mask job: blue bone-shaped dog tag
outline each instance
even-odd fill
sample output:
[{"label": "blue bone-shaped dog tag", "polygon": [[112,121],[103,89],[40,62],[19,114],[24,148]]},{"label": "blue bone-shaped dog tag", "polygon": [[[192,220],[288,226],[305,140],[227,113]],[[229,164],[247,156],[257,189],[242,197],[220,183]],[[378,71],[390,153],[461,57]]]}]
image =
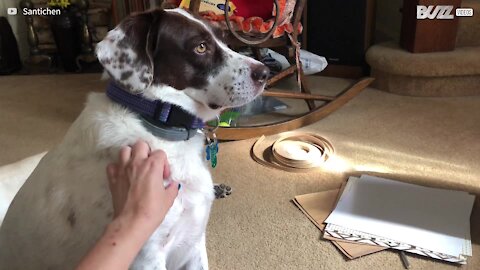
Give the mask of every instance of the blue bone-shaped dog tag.
[{"label": "blue bone-shaped dog tag", "polygon": [[206,160],[209,160],[211,163],[212,168],[215,168],[217,164],[217,159],[218,147],[218,143],[215,139],[215,141],[208,143],[206,147]]}]

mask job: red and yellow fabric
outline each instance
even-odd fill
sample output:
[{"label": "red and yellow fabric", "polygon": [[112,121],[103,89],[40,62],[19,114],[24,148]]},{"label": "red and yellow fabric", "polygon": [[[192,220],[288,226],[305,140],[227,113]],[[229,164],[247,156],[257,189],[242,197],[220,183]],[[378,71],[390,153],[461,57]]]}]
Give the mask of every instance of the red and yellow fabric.
[{"label": "red and yellow fabric", "polygon": [[[275,8],[272,0],[231,0],[230,11],[230,19],[233,24],[236,31],[241,31],[245,33],[267,33],[274,24],[275,16]],[[279,4],[280,14],[279,20],[276,28],[273,33],[274,38],[280,37],[287,33],[293,33],[293,27],[291,20],[296,3],[296,0],[278,0]],[[212,22],[222,28],[226,29],[226,26],[223,8],[226,0],[201,0],[212,7],[212,3],[218,2],[217,9],[205,8],[200,7],[200,14],[203,18]],[[176,0],[182,3],[177,3],[182,7],[188,7],[189,0]],[[303,30],[302,25],[299,23],[299,34]]]}]

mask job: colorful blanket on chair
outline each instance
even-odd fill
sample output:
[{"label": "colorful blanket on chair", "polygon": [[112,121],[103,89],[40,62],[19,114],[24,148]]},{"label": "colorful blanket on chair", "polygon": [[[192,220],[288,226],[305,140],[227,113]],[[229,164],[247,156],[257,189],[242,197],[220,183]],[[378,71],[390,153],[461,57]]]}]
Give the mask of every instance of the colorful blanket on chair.
[{"label": "colorful blanket on chair", "polygon": [[[266,33],[270,30],[274,23],[276,15],[274,5],[272,0],[231,0],[229,12],[231,21],[235,31],[240,31],[252,34]],[[277,26],[273,33],[273,37],[277,38],[282,36],[286,33],[293,33],[292,18],[297,0],[278,0],[280,13]],[[225,0],[219,0],[218,9],[204,8],[200,7],[200,15],[205,19],[217,25],[223,29],[227,28],[224,15]],[[182,7],[187,8],[189,4],[189,0],[184,0],[177,4]],[[210,0],[201,0],[210,5],[216,1]],[[300,34],[303,29],[300,23],[298,31]]]}]

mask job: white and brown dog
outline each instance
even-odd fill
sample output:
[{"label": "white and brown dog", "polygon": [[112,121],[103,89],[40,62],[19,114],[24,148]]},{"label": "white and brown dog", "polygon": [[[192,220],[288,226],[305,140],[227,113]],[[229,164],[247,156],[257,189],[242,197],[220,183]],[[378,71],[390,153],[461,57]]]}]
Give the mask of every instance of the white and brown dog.
[{"label": "white and brown dog", "polygon": [[[112,206],[105,173],[106,165],[116,159],[118,151],[122,146],[134,144],[139,139],[145,140],[151,148],[165,151],[171,167],[171,179],[182,184],[182,189],[163,222],[144,246],[132,265],[131,269],[208,269],[205,235],[211,205],[214,198],[212,180],[204,156],[205,137],[197,131],[199,119],[206,121],[216,117],[225,108],[239,106],[251,101],[263,91],[269,70],[259,62],[230,50],[222,41],[216,30],[182,9],[152,11],[128,17],[109,33],[96,49],[99,60],[113,80],[106,94],[90,94],[84,110],[70,128],[63,141],[44,157],[13,200],[0,230],[0,269],[10,270],[45,269],[72,269],[93,245],[112,218]],[[144,108],[154,104],[155,108]]]}]

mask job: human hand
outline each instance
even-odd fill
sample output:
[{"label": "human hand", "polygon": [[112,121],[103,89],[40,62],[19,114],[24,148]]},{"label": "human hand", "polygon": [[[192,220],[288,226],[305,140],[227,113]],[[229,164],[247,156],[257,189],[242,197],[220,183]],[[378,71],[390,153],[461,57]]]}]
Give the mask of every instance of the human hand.
[{"label": "human hand", "polygon": [[125,218],[132,221],[139,220],[150,228],[155,229],[160,225],[168,211],[172,205],[178,193],[178,184],[172,182],[169,186],[164,187],[163,180],[169,178],[170,174],[169,165],[165,153],[160,150],[151,152],[148,144],[142,141],[138,141],[133,147],[124,147],[120,150],[119,161],[108,165],[107,170],[110,192],[111,190],[115,218]]},{"label": "human hand", "polygon": [[77,270],[90,269],[127,269],[130,265],[139,251],[155,230],[162,222],[165,216],[172,205],[178,193],[178,185],[172,182],[165,188],[163,183],[170,175],[169,167],[165,153],[161,151],[150,152],[149,146],[144,141],[139,141],[132,147],[124,147],[120,150],[119,161],[108,165],[107,170],[110,192],[111,190],[115,218],[107,227],[103,235],[77,266]]}]

